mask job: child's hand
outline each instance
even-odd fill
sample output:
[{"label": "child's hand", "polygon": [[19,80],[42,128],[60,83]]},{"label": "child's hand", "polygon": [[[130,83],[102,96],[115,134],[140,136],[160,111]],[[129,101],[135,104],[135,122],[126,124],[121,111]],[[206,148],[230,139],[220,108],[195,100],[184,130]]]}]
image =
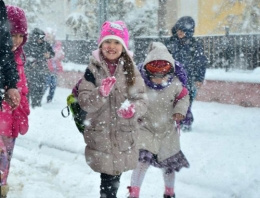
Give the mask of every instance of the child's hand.
[{"label": "child's hand", "polygon": [[127,119],[132,118],[134,116],[135,112],[135,106],[134,104],[130,104],[129,102],[129,106],[125,107],[120,107],[120,108],[117,112],[120,118],[121,117]]},{"label": "child's hand", "polygon": [[105,97],[107,97],[110,93],[113,87],[116,82],[116,78],[113,76],[114,77],[109,77],[105,79],[103,79],[100,87],[99,88],[100,94]]},{"label": "child's hand", "polygon": [[44,52],[44,57],[47,59],[51,58],[50,57],[50,52],[46,52],[45,54]]},{"label": "child's hand", "polygon": [[5,99],[7,103],[11,106],[12,110],[16,109],[19,106],[21,98],[20,94],[18,90],[14,88],[10,88],[12,89],[8,89],[5,94]]},{"label": "child's hand", "polygon": [[180,121],[184,119],[186,117],[179,113],[175,113],[177,114],[173,114],[173,120],[176,121]]},{"label": "child's hand", "polygon": [[198,81],[194,83],[196,84],[195,85],[197,89],[200,89],[203,83]]}]

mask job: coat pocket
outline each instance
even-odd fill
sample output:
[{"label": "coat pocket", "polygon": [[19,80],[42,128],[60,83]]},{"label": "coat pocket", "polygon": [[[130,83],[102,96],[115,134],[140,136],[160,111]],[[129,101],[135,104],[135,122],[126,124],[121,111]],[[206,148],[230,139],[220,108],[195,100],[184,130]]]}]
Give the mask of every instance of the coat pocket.
[{"label": "coat pocket", "polygon": [[105,130],[107,129],[102,127],[103,126],[99,126],[97,127],[92,127],[88,129],[85,129],[84,138],[87,145],[87,146],[93,150],[100,151],[109,151],[111,148],[111,142],[109,134],[110,134],[109,131]]},{"label": "coat pocket", "polygon": [[116,130],[116,137],[118,145],[120,151],[126,151],[130,150],[135,146],[136,142],[135,139],[136,141],[135,135],[136,137],[136,126],[135,128],[131,121],[133,119],[127,120],[126,119],[120,123],[120,128],[117,132]]}]

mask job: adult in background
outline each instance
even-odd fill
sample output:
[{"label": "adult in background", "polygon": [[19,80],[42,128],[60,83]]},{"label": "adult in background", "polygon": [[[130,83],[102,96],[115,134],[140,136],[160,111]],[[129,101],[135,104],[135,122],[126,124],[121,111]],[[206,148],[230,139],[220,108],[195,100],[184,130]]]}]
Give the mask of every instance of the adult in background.
[{"label": "adult in background", "polygon": [[45,91],[46,89],[46,81],[47,77],[50,73],[47,65],[47,60],[55,56],[55,54],[50,44],[44,40],[45,36],[45,35],[44,31],[38,28],[34,28],[30,36],[28,42],[25,46],[24,49],[27,59],[25,70],[28,81],[29,91],[29,97],[31,101],[31,104],[32,108],[39,107],[41,106],[41,102]]},{"label": "adult in background", "polygon": [[0,107],[5,96],[5,99],[10,105],[14,110],[19,105],[20,101],[20,95],[17,89],[16,90],[16,85],[18,81],[18,73],[16,68],[16,64],[14,59],[14,55],[11,50],[12,48],[12,42],[10,34],[10,30],[7,21],[7,17],[6,8],[4,2],[0,0]]},{"label": "adult in background", "polygon": [[48,67],[50,72],[47,78],[47,85],[46,90],[49,86],[49,92],[47,98],[47,103],[48,103],[52,102],[55,92],[57,84],[57,78],[59,73],[63,71],[62,61],[64,58],[64,52],[63,50],[61,41],[56,40],[56,34],[54,30],[48,27],[45,33],[46,33],[45,39],[52,47],[55,53],[55,55],[53,58],[49,59],[48,60]]},{"label": "adult in background", "polygon": [[203,83],[205,77],[206,69],[208,66],[208,60],[204,53],[203,46],[193,37],[195,28],[195,22],[191,16],[185,16],[180,18],[172,28],[172,36],[169,41],[165,43],[165,44],[175,60],[183,64],[188,76],[187,87],[189,91],[190,101],[190,105],[187,112],[186,117],[181,123],[182,131],[192,131],[192,125],[194,118],[191,110],[192,104],[196,96],[198,90]]}]

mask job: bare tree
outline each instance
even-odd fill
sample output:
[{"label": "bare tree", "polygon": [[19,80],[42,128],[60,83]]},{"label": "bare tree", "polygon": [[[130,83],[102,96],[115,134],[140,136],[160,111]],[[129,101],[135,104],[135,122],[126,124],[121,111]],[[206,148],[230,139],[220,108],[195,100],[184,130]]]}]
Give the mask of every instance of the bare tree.
[{"label": "bare tree", "polygon": [[[31,29],[37,26],[39,26],[40,23],[41,25],[41,20],[39,17],[39,13],[42,14],[43,14],[43,10],[48,10],[49,12],[53,11],[53,10],[50,5],[55,0],[36,0],[38,1],[32,0],[5,0],[5,3],[10,5],[14,5],[22,8],[25,12],[27,18],[29,29]],[[41,9],[43,8],[49,8],[47,9]],[[49,14],[47,13],[46,13],[44,14]]]},{"label": "bare tree", "polygon": [[84,37],[88,38],[92,38],[94,37],[92,36],[97,34],[97,29],[96,25],[97,19],[97,8],[96,1],[90,0],[79,0],[76,5],[80,8],[81,12],[74,12],[69,15],[66,20],[66,22],[67,26],[71,28],[73,30],[74,34],[75,35],[80,36],[84,35]]}]

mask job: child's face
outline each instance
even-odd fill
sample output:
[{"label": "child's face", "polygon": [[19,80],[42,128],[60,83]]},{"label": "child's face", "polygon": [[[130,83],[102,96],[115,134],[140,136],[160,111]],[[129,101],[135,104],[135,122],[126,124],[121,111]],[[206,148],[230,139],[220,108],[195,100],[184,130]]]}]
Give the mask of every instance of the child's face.
[{"label": "child's face", "polygon": [[178,38],[182,39],[183,38],[185,37],[185,32],[181,31],[183,30],[178,30],[177,33]]},{"label": "child's face", "polygon": [[164,76],[153,76],[151,77],[151,81],[156,84],[162,84],[166,83],[169,77],[170,76],[166,75]]},{"label": "child's face", "polygon": [[116,60],[120,57],[123,51],[123,45],[118,41],[113,39],[110,39],[106,40],[102,43],[101,48],[102,52],[105,57],[106,58],[111,61]]},{"label": "child's face", "polygon": [[12,51],[14,51],[22,44],[24,37],[24,35],[19,33],[15,34],[12,34],[12,40],[13,44]]}]

